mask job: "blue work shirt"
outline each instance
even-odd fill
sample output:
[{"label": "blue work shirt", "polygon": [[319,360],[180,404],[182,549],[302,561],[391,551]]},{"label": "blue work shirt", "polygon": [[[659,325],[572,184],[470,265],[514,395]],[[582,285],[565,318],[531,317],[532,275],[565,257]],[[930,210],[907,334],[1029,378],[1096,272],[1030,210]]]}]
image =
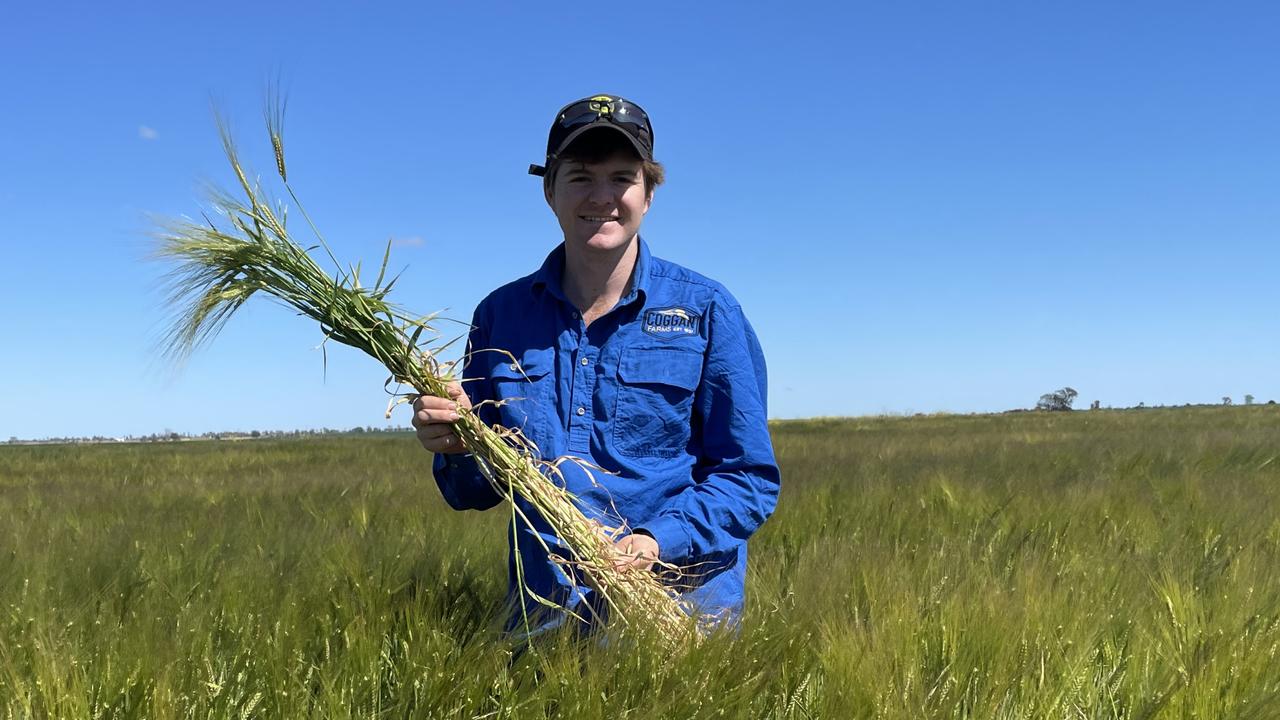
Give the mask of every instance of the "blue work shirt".
[{"label": "blue work shirt", "polygon": [[[628,294],[608,313],[586,326],[563,290],[564,244],[554,249],[538,271],[493,291],[475,310],[463,386],[484,423],[520,429],[546,460],[572,455],[599,467],[594,473],[572,463],[560,463],[563,482],[587,516],[611,527],[649,534],[658,542],[661,560],[687,569],[674,586],[697,612],[735,619],[743,604],[748,537],[772,514],[781,482],[767,426],[765,362],[758,340],[736,300],[720,283],[653,255],[639,238],[638,257]],[[551,612],[519,590],[517,560],[527,589],[585,618],[604,617],[605,605],[573,572],[549,558],[543,543],[562,558],[571,556],[542,519],[522,500],[516,502],[535,525],[513,524],[509,568],[512,599],[519,598],[536,629],[563,623],[563,614]],[[469,455],[441,455],[435,456],[434,475],[444,498],[455,509],[488,509],[502,501]],[[518,604],[508,625],[516,629],[525,617]]]}]

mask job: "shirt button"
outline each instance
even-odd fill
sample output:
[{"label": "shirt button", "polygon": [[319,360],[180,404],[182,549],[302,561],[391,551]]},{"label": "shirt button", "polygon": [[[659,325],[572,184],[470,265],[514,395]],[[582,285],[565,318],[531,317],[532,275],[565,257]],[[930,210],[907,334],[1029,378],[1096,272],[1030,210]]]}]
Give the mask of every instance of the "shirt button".
[{"label": "shirt button", "polygon": [[582,359],[581,357],[580,363],[582,366],[586,366],[589,364],[589,360],[587,357],[583,357]]},{"label": "shirt button", "polygon": [[585,407],[578,407],[575,413],[579,416],[583,416],[585,413]]}]

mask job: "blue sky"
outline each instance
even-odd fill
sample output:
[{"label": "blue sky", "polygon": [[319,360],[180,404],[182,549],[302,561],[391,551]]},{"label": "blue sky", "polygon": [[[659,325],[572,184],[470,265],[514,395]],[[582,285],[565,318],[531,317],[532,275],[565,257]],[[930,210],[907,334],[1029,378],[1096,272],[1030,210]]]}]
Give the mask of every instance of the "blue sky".
[{"label": "blue sky", "polygon": [[1280,10],[1267,3],[935,3],[647,3],[550,10],[542,3],[350,4],[332,11],[315,4],[223,2],[179,10],[128,2],[8,8],[0,32],[0,241],[6,269],[0,288],[0,438],[380,425],[384,403],[381,368],[352,350],[332,350],[322,374],[318,328],[265,301],[247,306],[216,342],[175,375],[153,349],[165,316],[155,264],[147,262],[149,217],[197,212],[204,180],[228,183],[209,108],[211,96],[231,118],[251,165],[271,172],[259,116],[265,79],[279,73],[291,96],[286,126],[291,182],[340,257],[374,263],[392,237],[402,304],[465,319],[488,290],[534,269],[560,236],[527,164],[540,161],[551,116],[565,101],[600,92],[620,93],[644,105],[655,122],[657,156],[669,170],[642,231],[655,253],[720,279],[738,296],[761,337],[769,363],[774,417],[947,411],[979,412],[1031,406],[1042,393],[1070,384],[1088,401],[1117,406],[1280,398],[1280,85],[1276,81]]}]

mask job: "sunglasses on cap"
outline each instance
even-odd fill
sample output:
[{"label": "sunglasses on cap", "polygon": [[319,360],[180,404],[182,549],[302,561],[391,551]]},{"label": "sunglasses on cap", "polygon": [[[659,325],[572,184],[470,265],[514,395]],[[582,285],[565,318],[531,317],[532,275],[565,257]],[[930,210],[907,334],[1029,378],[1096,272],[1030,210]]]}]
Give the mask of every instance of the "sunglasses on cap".
[{"label": "sunglasses on cap", "polygon": [[597,95],[570,103],[559,111],[549,133],[545,166],[530,165],[529,174],[545,176],[546,170],[571,142],[589,129],[596,127],[610,127],[620,131],[628,138],[642,159],[653,160],[653,132],[648,116],[641,107],[623,98],[603,95]]}]

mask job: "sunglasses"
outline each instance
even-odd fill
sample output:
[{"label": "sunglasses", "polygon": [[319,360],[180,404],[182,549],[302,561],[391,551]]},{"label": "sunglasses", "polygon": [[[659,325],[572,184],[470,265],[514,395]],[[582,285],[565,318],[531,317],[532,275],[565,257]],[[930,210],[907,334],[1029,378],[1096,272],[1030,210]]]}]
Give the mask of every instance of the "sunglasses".
[{"label": "sunglasses", "polygon": [[607,98],[600,96],[571,104],[563,108],[556,121],[557,137],[553,145],[558,145],[558,140],[579,127],[604,120],[620,126],[648,146],[652,147],[653,137],[648,117],[643,109],[631,102],[618,98]]},{"label": "sunglasses", "polygon": [[[547,149],[547,165],[549,166],[570,136],[588,126],[609,123],[628,135],[643,158],[651,159],[654,140],[649,118],[643,109],[637,105],[621,98],[598,95],[571,103],[560,110],[549,134]],[[534,164],[529,166],[529,174],[546,177],[546,166]]]}]

